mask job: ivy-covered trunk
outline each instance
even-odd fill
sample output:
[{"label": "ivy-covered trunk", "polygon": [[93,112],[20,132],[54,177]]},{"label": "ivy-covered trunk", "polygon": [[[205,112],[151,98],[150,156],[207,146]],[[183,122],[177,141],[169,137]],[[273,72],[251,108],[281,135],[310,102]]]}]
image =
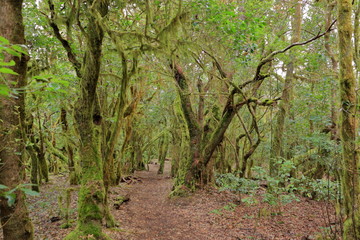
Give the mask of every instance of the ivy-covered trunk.
[{"label": "ivy-covered trunk", "polygon": [[[0,184],[4,185],[12,189],[21,184],[21,180],[20,173],[23,167],[20,154],[24,152],[25,147],[21,131],[25,116],[24,93],[18,93],[16,97],[12,96],[0,96]],[[25,203],[25,198],[22,191],[16,191],[16,198],[14,203],[10,206],[5,198],[0,197],[0,211],[1,223],[4,239],[9,240],[26,240],[33,239],[33,229]],[[0,13],[0,36],[4,37],[9,40],[10,44],[24,44],[24,29],[22,21],[22,0],[5,0],[1,2]],[[15,66],[10,68],[18,75],[3,74],[3,78],[9,87],[21,88],[26,85],[25,77],[28,57],[23,54],[16,56],[5,54],[5,62],[15,61]],[[13,83],[17,84],[14,87]]]},{"label": "ivy-covered trunk", "polygon": [[108,11],[108,1],[96,1],[88,0],[85,7],[88,12],[88,20],[85,56],[81,74],[80,85],[81,93],[75,107],[75,115],[76,127],[79,133],[81,142],[79,148],[81,168],[81,187],[79,192],[78,207],[78,219],[77,228],[64,239],[79,239],[90,236],[96,239],[106,239],[107,237],[102,232],[102,219],[104,218],[105,200],[105,191],[103,179],[103,167],[100,149],[100,133],[101,115],[95,110],[96,104],[96,89],[100,70],[101,56],[101,50],[103,38],[103,31],[91,13],[99,13],[104,17]]},{"label": "ivy-covered trunk", "polygon": [[339,47],[340,59],[339,57],[340,69],[340,88],[341,92],[340,96],[341,102],[341,122],[340,126],[341,130],[342,148],[343,152],[342,156],[341,175],[341,181],[343,197],[342,202],[345,215],[345,219],[343,227],[343,240],[353,240],[360,239],[360,203],[359,160],[358,149],[356,145],[357,129],[356,108],[357,104],[356,93],[356,80],[354,75],[353,62],[353,56],[352,35],[353,31],[352,22],[352,0],[338,0],[338,25]]}]

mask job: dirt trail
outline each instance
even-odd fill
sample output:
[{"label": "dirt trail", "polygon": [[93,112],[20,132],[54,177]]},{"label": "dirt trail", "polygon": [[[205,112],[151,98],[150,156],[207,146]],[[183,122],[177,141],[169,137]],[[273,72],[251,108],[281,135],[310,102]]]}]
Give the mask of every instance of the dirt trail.
[{"label": "dirt trail", "polygon": [[238,196],[227,192],[220,192],[216,190],[200,191],[188,197],[169,199],[168,197],[173,183],[169,176],[170,164],[166,162],[164,175],[157,175],[158,165],[151,164],[148,171],[137,172],[135,176],[140,177],[141,182],[129,185],[125,184],[112,190],[113,196],[129,194],[130,202],[121,206],[119,210],[114,210],[113,214],[120,223],[120,230],[105,230],[109,236],[116,240],[246,240],[250,239],[263,240],[277,239],[282,240],[293,240],[314,239],[329,223],[334,221],[332,216],[326,216],[326,207],[333,213],[333,208],[328,203],[309,200],[304,198],[299,202],[293,202],[282,207],[282,214],[277,216],[271,216],[271,206],[261,203],[251,206],[242,203],[237,206],[240,202]]},{"label": "dirt trail", "polygon": [[190,204],[190,199],[174,200],[170,200],[168,196],[171,190],[172,185],[172,181],[169,175],[170,167],[166,162],[164,175],[157,175],[158,165],[150,164],[149,171],[136,172],[135,176],[140,177],[141,182],[125,186],[121,189],[122,194],[127,194],[131,197],[129,202],[121,206],[120,210],[113,212],[116,218],[120,220],[120,227],[125,230],[120,234],[125,236],[117,236],[117,239],[132,239],[136,240],[153,239],[162,239],[166,240],[177,239],[208,239],[196,225],[186,216],[181,211],[181,206]]},{"label": "dirt trail", "polygon": [[[248,205],[239,201],[239,196],[228,192],[221,192],[212,188],[194,193],[187,197],[168,199],[173,180],[169,177],[170,165],[167,161],[165,167],[165,174],[157,175],[158,165],[151,164],[149,171],[136,172],[135,176],[140,178],[141,182],[130,184],[123,183],[111,189],[111,200],[121,196],[129,195],[131,201],[120,206],[118,210],[111,204],[112,213],[120,225],[114,228],[103,230],[114,240],[251,240],[297,240],[312,239],[327,226],[336,222],[333,215],[334,209],[330,203],[313,201],[305,198],[300,198],[300,201],[281,206],[281,215],[272,215],[273,206],[260,202],[254,205]],[[75,190],[72,195],[70,216],[72,224],[71,228],[66,229],[60,228],[65,220],[51,221],[53,217],[59,216],[59,195],[64,196],[64,191],[69,187],[66,176],[51,176],[51,182],[41,186],[41,195],[37,197],[27,197],[28,206],[35,229],[36,240],[62,240],[76,225],[77,194]],[[248,196],[240,196],[244,198]]]}]

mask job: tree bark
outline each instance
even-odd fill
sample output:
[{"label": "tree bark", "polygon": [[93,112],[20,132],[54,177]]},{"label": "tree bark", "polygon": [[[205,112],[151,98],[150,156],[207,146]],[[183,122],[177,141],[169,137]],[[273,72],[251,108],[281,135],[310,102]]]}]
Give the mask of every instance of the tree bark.
[{"label": "tree bark", "polygon": [[[23,153],[24,147],[23,137],[21,133],[21,126],[25,119],[24,93],[20,93],[15,97],[0,97],[0,157],[0,183],[12,189],[21,183],[20,173],[23,167],[19,153]],[[0,198],[0,216],[4,239],[9,240],[26,240],[33,239],[33,229],[25,203],[25,197],[22,191],[16,191],[16,200],[13,206],[9,206],[5,198]],[[25,44],[24,33],[24,29],[22,20],[22,0],[3,0],[0,9],[0,35],[8,39],[11,44]],[[14,86],[9,82],[16,82],[15,88],[20,88],[26,85],[25,77],[28,57],[23,54],[19,57],[5,54],[5,61],[8,62],[12,60],[17,64],[11,69],[19,75],[3,74],[5,81],[9,83],[9,86]]]},{"label": "tree bark", "polygon": [[40,115],[38,107],[37,106],[37,111],[39,135],[39,142],[35,149],[37,153],[38,162],[39,170],[38,168],[39,174],[39,182],[40,184],[43,178],[47,183],[49,181],[48,172],[48,168],[45,157],[45,152],[44,141],[43,132],[41,124]]},{"label": "tree bark", "polygon": [[[339,140],[338,121],[339,117],[338,110],[339,108],[337,99],[339,98],[337,96],[338,92],[338,88],[337,84],[334,83],[337,82],[337,77],[335,77],[333,86],[331,89],[331,115],[332,129],[330,133],[331,133],[331,140]],[[325,42],[326,55],[331,59],[331,63],[332,73],[336,74],[338,71],[338,61],[336,58],[334,53],[333,53],[331,44],[330,39],[330,33],[328,33],[324,36]],[[327,28],[331,25],[332,17],[332,11],[335,6],[335,4],[330,0],[328,0],[328,3],[326,11],[325,27]]]},{"label": "tree bark", "polygon": [[108,13],[108,1],[96,1],[88,0],[84,6],[89,13],[87,17],[88,21],[86,40],[86,47],[84,61],[82,68],[80,83],[81,93],[75,107],[75,116],[76,126],[80,136],[81,142],[79,151],[80,155],[81,170],[81,187],[79,192],[78,209],[78,219],[77,228],[64,239],[79,239],[91,235],[96,239],[106,239],[106,235],[102,233],[102,220],[105,215],[105,191],[103,179],[103,162],[101,158],[100,145],[99,137],[100,133],[101,115],[95,110],[96,98],[96,89],[99,76],[101,61],[101,50],[103,38],[103,31],[96,19],[92,15],[92,10],[104,16]]},{"label": "tree bark", "polygon": [[[69,180],[71,185],[77,185],[78,183],[78,177],[76,173],[76,171],[74,159],[74,151],[71,145],[69,144],[67,144],[66,149],[68,157],[68,162],[69,176]],[[69,131],[68,126],[67,117],[67,113],[66,109],[62,108],[61,111],[61,117],[62,129],[65,134],[66,138],[68,138]]]},{"label": "tree bark", "polygon": [[356,95],[356,82],[353,65],[353,51],[352,36],[353,32],[352,19],[352,0],[338,0],[338,27],[339,47],[340,79],[341,121],[341,125],[342,155],[342,161],[341,182],[343,198],[342,202],[345,215],[345,219],[343,227],[343,240],[351,240],[360,239],[360,196],[359,173],[359,158],[356,143],[357,131],[356,106],[357,102]]},{"label": "tree bark", "polygon": [[168,138],[167,133],[163,133],[165,134],[160,138],[159,145],[159,155],[158,159],[159,163],[159,168],[157,173],[159,174],[163,174],[164,170],[164,168],[166,157],[168,150],[169,142]]},{"label": "tree bark", "polygon": [[[178,92],[180,99],[181,106],[188,129],[189,137],[190,137],[189,146],[190,151],[188,156],[185,161],[187,163],[182,164],[183,168],[180,173],[182,176],[180,181],[177,185],[183,184],[191,189],[197,186],[202,185],[201,178],[201,173],[204,169],[204,164],[201,158],[201,144],[202,132],[198,123],[197,118],[193,110],[189,94],[190,90],[185,76],[182,69],[179,65],[175,63],[171,66],[173,69],[174,74],[174,78],[178,86]],[[183,183],[179,183],[183,181]]]}]

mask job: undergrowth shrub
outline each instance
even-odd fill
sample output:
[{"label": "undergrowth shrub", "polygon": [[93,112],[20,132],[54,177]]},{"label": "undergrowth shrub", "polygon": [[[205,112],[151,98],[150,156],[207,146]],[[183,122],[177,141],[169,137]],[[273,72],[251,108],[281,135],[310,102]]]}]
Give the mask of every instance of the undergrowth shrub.
[{"label": "undergrowth shrub", "polygon": [[220,174],[216,175],[216,183],[220,190],[228,190],[242,194],[249,195],[245,198],[242,198],[242,202],[250,204],[258,203],[257,202],[255,195],[261,196],[261,201],[273,205],[280,205],[289,203],[293,201],[299,201],[299,195],[316,200],[332,200],[336,199],[338,195],[339,183],[336,181],[331,181],[327,179],[313,179],[303,176],[299,178],[293,177],[291,173],[295,170],[295,166],[292,161],[284,159],[280,159],[277,162],[279,171],[277,177],[272,177],[267,174],[266,170],[261,167],[253,167],[252,170],[255,173],[256,179],[247,179],[238,177],[232,173]]}]

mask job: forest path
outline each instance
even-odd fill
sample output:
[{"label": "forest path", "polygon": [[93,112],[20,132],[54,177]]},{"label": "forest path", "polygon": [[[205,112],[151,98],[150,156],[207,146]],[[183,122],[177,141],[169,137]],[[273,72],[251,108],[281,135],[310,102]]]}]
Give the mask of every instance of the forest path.
[{"label": "forest path", "polygon": [[[168,197],[172,187],[172,180],[170,177],[170,163],[166,162],[163,175],[156,174],[160,165],[153,164],[149,164],[149,171],[141,171],[135,173],[135,177],[138,177],[142,181],[130,185],[124,184],[121,190],[121,195],[129,195],[130,201],[120,207],[120,210],[113,210],[114,217],[120,222],[120,227],[123,231],[118,234],[111,232],[107,233],[115,239],[138,240],[151,239],[158,240],[162,239],[166,240],[177,239],[188,240],[199,239],[208,239],[205,234],[209,234],[210,229],[206,228],[201,229],[200,225],[194,222],[201,221],[194,212],[188,212],[185,206],[189,206],[190,198],[174,199],[169,199]],[[203,212],[200,208],[200,215],[207,215],[208,211]]]},{"label": "forest path", "polygon": [[206,191],[198,191],[189,197],[173,198],[168,197],[173,183],[170,177],[170,163],[166,161],[164,175],[157,175],[159,165],[149,164],[149,171],[136,172],[135,176],[142,181],[130,184],[123,183],[119,186],[112,189],[112,200],[118,196],[129,195],[130,201],[120,206],[120,210],[113,210],[114,217],[119,221],[121,227],[104,230],[113,240],[251,240],[294,240],[315,239],[315,235],[321,232],[321,228],[327,226],[329,220],[326,214],[326,208],[333,208],[327,203],[303,199],[299,202],[294,202],[282,207],[283,214],[276,216],[271,216],[272,207],[263,203],[250,206],[243,203],[239,205],[239,196],[228,192],[221,192],[211,188]]},{"label": "forest path", "polygon": [[[110,207],[115,218],[119,223],[119,227],[103,229],[113,240],[261,240],[296,240],[313,239],[325,227],[329,227],[329,223],[334,223],[334,209],[331,203],[321,201],[319,202],[303,198],[280,207],[282,214],[272,216],[271,212],[279,208],[261,202],[251,205],[239,202],[239,196],[225,191],[219,191],[213,188],[198,191],[187,197],[169,199],[169,194],[174,181],[169,177],[170,171],[170,163],[166,162],[164,175],[157,175],[159,165],[149,164],[149,170],[134,173],[141,181],[129,184],[123,182],[118,186],[112,187],[111,191],[110,200],[113,201],[120,196],[129,195],[130,201],[121,205],[118,210],[111,201]],[[27,200],[28,206],[35,230],[35,240],[62,240],[68,233],[74,229],[77,213],[77,191],[73,191],[70,209],[71,228],[66,229],[60,228],[65,220],[52,221],[52,217],[58,217],[60,212],[59,197],[64,195],[65,190],[70,187],[77,190],[79,186],[68,186],[67,175],[50,175],[51,181],[41,186],[41,196],[28,196]],[[331,216],[327,216],[327,212],[331,212]],[[242,198],[248,197],[242,194]],[[0,240],[3,239],[0,232]]]}]

